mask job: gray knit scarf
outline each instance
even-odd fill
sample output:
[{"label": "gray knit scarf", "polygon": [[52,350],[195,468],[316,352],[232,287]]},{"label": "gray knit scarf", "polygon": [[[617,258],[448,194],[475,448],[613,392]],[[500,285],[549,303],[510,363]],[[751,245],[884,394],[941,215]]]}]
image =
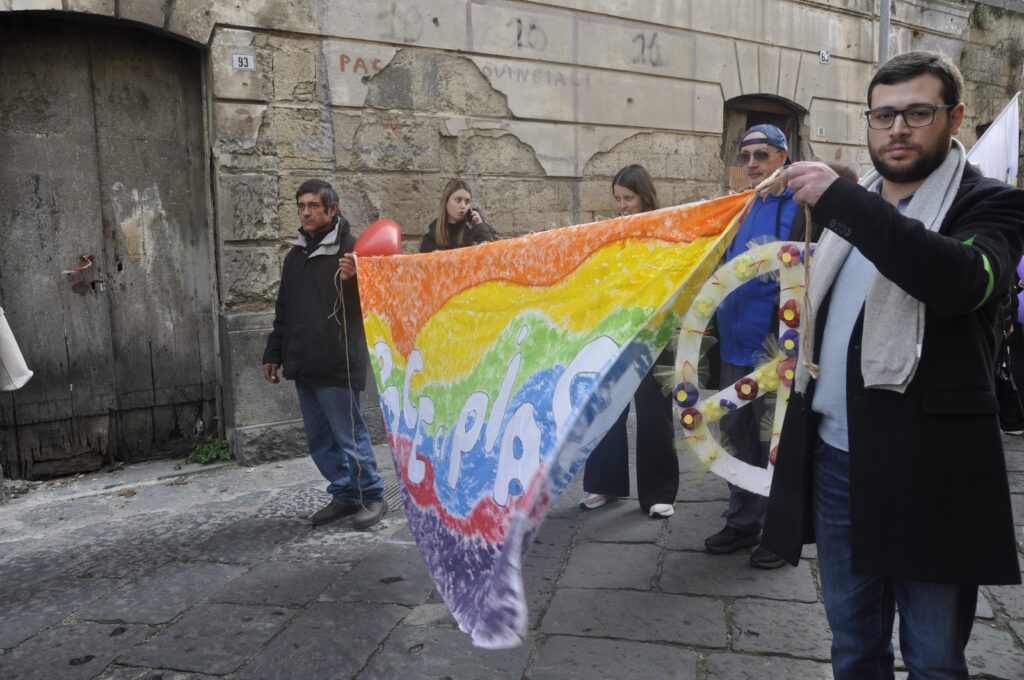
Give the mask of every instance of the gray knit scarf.
[{"label": "gray knit scarf", "polygon": [[[925,315],[924,303],[911,296],[877,271],[866,295],[862,341],[861,366],[865,387],[891,390],[902,394],[913,378],[918,364],[924,335]],[[928,230],[938,231],[953,201],[965,167],[966,153],[961,143],[953,138],[950,151],[943,162],[916,191],[904,214],[923,223]],[[804,349],[808,359],[814,355],[814,329],[806,327],[808,317],[816,319],[821,306],[852,248],[851,243],[827,229],[819,242],[812,263],[807,295],[813,315],[803,315],[801,334],[808,334]],[[797,367],[795,390],[805,392],[811,376],[807,366],[800,360]],[[861,187],[872,188],[880,179],[879,173],[873,169],[860,182]]]}]

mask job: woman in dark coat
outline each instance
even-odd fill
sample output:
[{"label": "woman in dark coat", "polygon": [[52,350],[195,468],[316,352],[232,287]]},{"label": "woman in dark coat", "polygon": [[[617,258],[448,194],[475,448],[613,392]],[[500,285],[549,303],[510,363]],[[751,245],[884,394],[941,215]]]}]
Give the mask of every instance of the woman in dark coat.
[{"label": "woman in dark coat", "polygon": [[[479,211],[470,207],[472,195],[468,185],[462,179],[452,179],[445,187],[440,200],[436,218],[430,224],[421,242],[420,252],[424,253],[468,246],[496,240],[497,236],[495,229],[484,221]],[[438,224],[445,225],[439,230]]]},{"label": "woman in dark coat", "polygon": [[[657,520],[672,516],[679,480],[679,466],[674,444],[674,427],[671,400],[654,376],[653,367],[642,380],[634,396],[637,418],[636,462],[638,498],[642,512]],[[580,504],[581,509],[592,510],[629,495],[630,485],[629,476],[627,422],[629,405],[588,458],[584,473],[584,490],[586,494]],[[658,209],[656,190],[650,176],[642,166],[633,164],[620,170],[611,183],[619,215],[628,215]],[[658,365],[671,366],[674,360],[670,350],[665,350],[657,360]]]}]

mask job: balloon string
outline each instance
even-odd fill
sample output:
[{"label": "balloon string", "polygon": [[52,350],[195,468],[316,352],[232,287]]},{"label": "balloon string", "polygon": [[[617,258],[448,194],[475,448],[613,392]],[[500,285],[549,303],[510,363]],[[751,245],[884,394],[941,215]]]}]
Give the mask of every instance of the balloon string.
[{"label": "balloon string", "polygon": [[353,444],[353,460],[357,468],[358,503],[361,508],[367,510],[363,497],[361,478],[363,470],[359,460],[358,444],[356,431],[354,397],[354,391],[351,384],[351,370],[348,345],[347,317],[343,291],[343,283],[340,264],[335,279],[341,313],[340,318],[340,324],[343,330],[342,338],[346,367],[346,374],[348,382],[349,400],[350,431]]},{"label": "balloon string", "polygon": [[810,350],[810,337],[815,332],[814,319],[814,312],[811,305],[809,293],[811,270],[811,236],[813,229],[812,214],[810,206],[805,204],[804,257],[804,272],[803,313],[805,321],[803,333],[800,339],[801,345],[801,361],[815,380],[819,377],[820,366],[814,362]]}]

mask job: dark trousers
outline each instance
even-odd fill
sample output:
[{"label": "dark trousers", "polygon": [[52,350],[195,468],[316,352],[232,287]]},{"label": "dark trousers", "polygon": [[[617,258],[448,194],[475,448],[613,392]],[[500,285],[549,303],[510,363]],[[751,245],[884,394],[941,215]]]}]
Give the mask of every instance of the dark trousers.
[{"label": "dark trousers", "polygon": [[1020,324],[1014,323],[1012,333],[1004,339],[998,355],[995,377],[996,395],[998,400],[1000,426],[1003,431],[1017,431],[1024,430],[1024,407],[1019,390],[1024,383],[1024,334]]},{"label": "dark trousers", "polygon": [[[734,457],[749,464],[763,468],[767,466],[769,452],[767,443],[761,441],[761,422],[766,407],[763,397],[722,417],[720,428],[731,446]],[[727,525],[739,531],[750,533],[761,531],[768,498],[730,484],[730,500],[726,515]],[[723,387],[736,382],[751,372],[754,368],[721,362],[721,383]]]},{"label": "dark trousers", "polygon": [[[675,503],[679,482],[679,464],[674,445],[675,437],[671,397],[663,394],[661,386],[654,376],[653,368],[642,380],[634,396],[637,418],[636,462],[638,496],[641,509],[646,513],[653,504]],[[630,491],[628,451],[627,420],[630,408],[628,404],[622,414],[588,458],[585,468],[583,485],[586,492],[607,495],[628,496]]]}]

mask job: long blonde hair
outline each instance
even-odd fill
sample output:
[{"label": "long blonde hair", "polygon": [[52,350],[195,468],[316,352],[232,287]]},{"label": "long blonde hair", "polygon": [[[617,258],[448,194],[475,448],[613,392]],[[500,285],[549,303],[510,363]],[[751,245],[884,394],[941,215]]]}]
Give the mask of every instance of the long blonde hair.
[{"label": "long blonde hair", "polygon": [[439,249],[447,249],[458,246],[461,239],[464,226],[460,226],[456,234],[453,235],[448,223],[447,203],[452,194],[461,189],[467,191],[472,197],[472,191],[466,182],[460,179],[452,179],[445,186],[441,196],[436,223],[435,240]]}]

